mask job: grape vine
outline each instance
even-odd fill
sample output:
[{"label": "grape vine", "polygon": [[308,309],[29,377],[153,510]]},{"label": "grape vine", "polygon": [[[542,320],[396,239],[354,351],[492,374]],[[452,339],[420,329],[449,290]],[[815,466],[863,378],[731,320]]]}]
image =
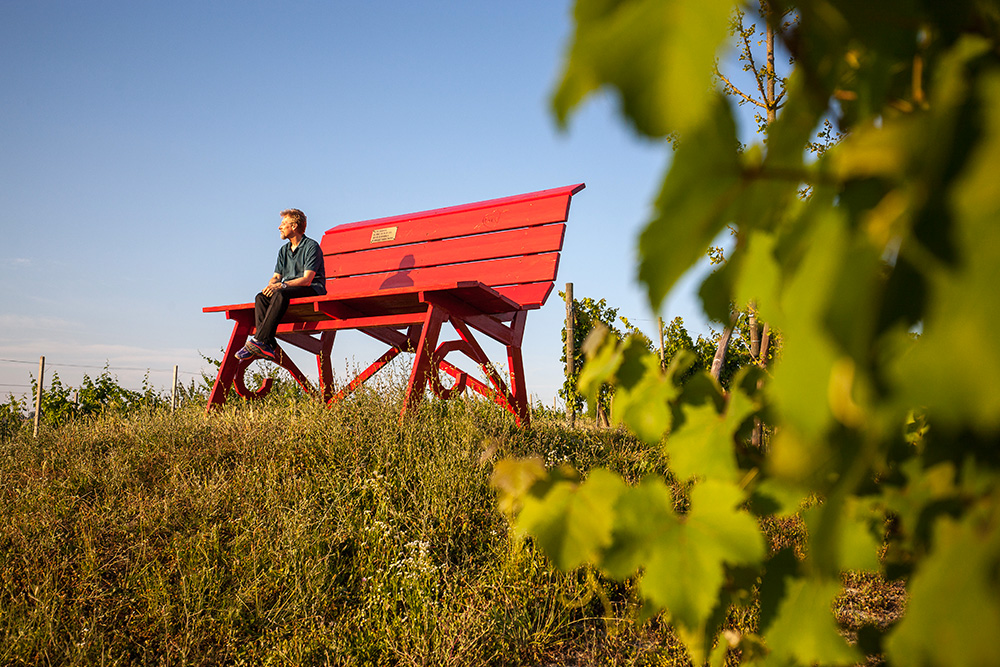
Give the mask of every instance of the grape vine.
[{"label": "grape vine", "polygon": [[[634,578],[647,603],[669,615],[696,664],[722,664],[729,650],[746,664],[857,664],[873,651],[893,665],[990,665],[1000,660],[1000,349],[990,338],[1000,327],[995,295],[1000,268],[1000,8],[992,0],[830,0],[772,1],[772,16],[797,15],[796,23],[771,26],[794,60],[782,109],[758,144],[740,147],[732,104],[711,82],[737,4],[729,0],[577,0],[571,49],[552,104],[562,124],[588,96],[604,88],[619,97],[623,118],[641,134],[678,143],[651,216],[639,239],[638,273],[655,311],[681,273],[700,259],[727,224],[737,230],[736,247],[700,291],[707,314],[726,322],[731,304],[754,303],[761,318],[782,333],[782,353],[771,368],[744,368],[725,391],[705,373],[689,374],[690,358],[678,354],[665,371],[645,345],[596,339],[579,386],[586,393],[608,382],[616,387],[613,418],[666,450],[673,473],[690,484],[690,505],[680,513],[664,480],[652,477],[633,487],[609,471],[593,470],[583,481],[544,469],[532,460],[503,462],[493,476],[505,507],[516,508],[516,530],[533,537],[561,568],[590,564],[612,579]],[[850,644],[839,634],[831,608],[843,571],[872,570],[907,582],[906,614],[864,646]],[[807,527],[806,547],[798,557],[768,551],[761,526],[768,519],[798,515]],[[759,626],[755,634],[719,640],[726,609],[752,600],[759,604]],[[845,137],[816,158],[808,157],[816,132],[832,125]],[[774,427],[768,447],[750,447],[748,433],[755,417]]]}]

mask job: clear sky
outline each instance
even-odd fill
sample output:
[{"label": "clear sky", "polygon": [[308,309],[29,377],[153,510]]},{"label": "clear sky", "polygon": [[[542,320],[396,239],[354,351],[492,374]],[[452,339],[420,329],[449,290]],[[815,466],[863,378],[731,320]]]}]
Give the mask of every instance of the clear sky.
[{"label": "clear sky", "polygon": [[[548,107],[572,30],[569,0],[484,2],[371,0],[367,2],[299,1],[8,0],[0,4],[0,280],[0,397],[24,394],[41,354],[63,381],[77,387],[83,374],[99,375],[106,363],[124,387],[139,388],[146,368],[153,387],[166,388],[175,363],[185,383],[207,366],[201,355],[219,356],[232,328],[223,314],[202,314],[202,306],[251,301],[274,269],[280,209],[296,206],[307,213],[313,239],[336,224],[448,206],[582,182],[588,186],[573,199],[557,285],[573,282],[576,297],[604,298],[652,336],[656,320],[635,280],[636,239],[671,155],[665,146],[636,138],[619,120],[613,99],[604,95],[587,102],[560,133]],[[524,347],[528,389],[533,398],[551,404],[562,380],[560,330],[566,309],[554,292],[546,306],[528,316]],[[336,370],[366,364],[382,351],[361,334],[340,335],[333,352]],[[682,315],[693,333],[708,331],[690,287],[682,284],[660,313],[666,320]],[[299,366],[314,377],[314,362]]]}]

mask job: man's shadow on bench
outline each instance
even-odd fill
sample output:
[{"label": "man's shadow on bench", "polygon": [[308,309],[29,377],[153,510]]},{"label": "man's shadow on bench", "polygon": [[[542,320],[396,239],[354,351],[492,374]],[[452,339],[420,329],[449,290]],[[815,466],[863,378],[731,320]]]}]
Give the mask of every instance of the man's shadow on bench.
[{"label": "man's shadow on bench", "polygon": [[411,287],[415,284],[409,274],[415,265],[415,257],[411,254],[407,254],[401,259],[398,271],[385,279],[380,286],[378,290]]}]

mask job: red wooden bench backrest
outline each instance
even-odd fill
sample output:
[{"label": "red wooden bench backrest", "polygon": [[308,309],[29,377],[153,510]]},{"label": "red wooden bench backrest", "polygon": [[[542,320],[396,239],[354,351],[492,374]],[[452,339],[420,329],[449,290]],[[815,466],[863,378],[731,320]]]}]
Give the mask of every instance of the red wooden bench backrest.
[{"label": "red wooden bench backrest", "polygon": [[454,280],[475,280],[490,286],[527,309],[541,307],[552,289],[557,270],[571,197],[585,186],[579,184],[555,189],[436,210],[340,225],[327,231],[320,242],[325,258],[329,295],[367,293],[375,294],[381,289],[404,287],[432,287]]}]

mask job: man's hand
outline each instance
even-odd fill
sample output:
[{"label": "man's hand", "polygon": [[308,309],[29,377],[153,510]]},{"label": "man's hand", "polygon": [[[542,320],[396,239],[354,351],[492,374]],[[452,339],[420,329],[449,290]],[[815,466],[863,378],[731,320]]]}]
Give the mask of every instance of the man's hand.
[{"label": "man's hand", "polygon": [[262,290],[263,294],[270,297],[283,288],[283,283],[280,281],[272,281]]}]

